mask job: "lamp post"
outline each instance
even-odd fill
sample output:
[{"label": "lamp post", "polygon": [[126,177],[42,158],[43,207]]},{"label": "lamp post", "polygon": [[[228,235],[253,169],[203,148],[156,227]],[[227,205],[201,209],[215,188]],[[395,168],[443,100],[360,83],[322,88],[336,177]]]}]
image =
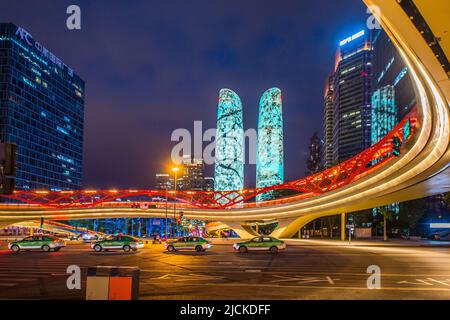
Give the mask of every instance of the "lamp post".
[{"label": "lamp post", "polygon": [[[176,216],[176,201],[177,183],[177,176],[179,169],[178,167],[174,167],[173,166],[172,171],[174,174],[174,207],[173,216],[175,222]],[[172,233],[174,236],[174,228],[172,228]],[[174,224],[173,225],[174,227]]]},{"label": "lamp post", "polygon": [[165,235],[166,241],[168,238],[168,194],[169,182],[167,182],[166,187],[166,195],[165,199],[166,203],[165,210]]}]

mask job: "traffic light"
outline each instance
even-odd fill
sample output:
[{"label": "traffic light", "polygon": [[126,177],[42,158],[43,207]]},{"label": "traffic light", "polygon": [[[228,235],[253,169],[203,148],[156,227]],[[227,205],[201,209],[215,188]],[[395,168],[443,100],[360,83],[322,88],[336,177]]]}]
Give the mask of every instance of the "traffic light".
[{"label": "traffic light", "polygon": [[399,157],[400,155],[400,148],[402,143],[399,137],[398,136],[394,136],[392,139],[393,147],[393,152],[394,156]]},{"label": "traffic light", "polygon": [[180,226],[181,225],[183,217],[183,213],[182,210],[179,214],[179,216],[177,220],[177,222]]}]

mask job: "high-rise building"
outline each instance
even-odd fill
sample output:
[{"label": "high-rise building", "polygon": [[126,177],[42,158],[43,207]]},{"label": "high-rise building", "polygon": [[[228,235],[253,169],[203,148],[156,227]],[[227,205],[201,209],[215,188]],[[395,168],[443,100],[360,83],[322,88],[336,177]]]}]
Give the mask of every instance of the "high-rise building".
[{"label": "high-rise building", "polygon": [[173,179],[169,174],[165,173],[157,173],[155,176],[155,189],[160,190],[171,190],[174,188],[173,183],[174,183]]},{"label": "high-rise building", "polygon": [[[372,87],[374,91],[372,96],[371,111],[372,116],[371,143],[374,144],[378,142],[392,130],[398,122],[406,116],[406,115],[416,103],[416,98],[410,77],[408,73],[408,69],[402,59],[400,54],[385,31],[381,31],[374,35],[373,41],[374,45],[373,58],[373,70]],[[398,219],[400,207],[398,203],[393,203],[384,207],[388,211],[393,213],[393,218]],[[380,208],[373,208],[373,215],[376,216],[380,214]]]},{"label": "high-rise building", "polygon": [[214,178],[212,177],[205,177],[204,179],[203,190],[206,191],[213,191],[214,189]]},{"label": "high-rise building", "polygon": [[371,111],[372,115],[371,124],[371,143],[372,145],[378,142],[386,136],[395,126],[398,122],[397,112],[397,108],[395,104],[395,89],[393,85],[388,85],[375,91],[372,96]]},{"label": "high-rise building", "polygon": [[319,137],[317,132],[315,132],[311,138],[310,140],[309,151],[309,155],[306,162],[306,169],[305,174],[307,175],[311,175],[320,171],[321,171],[322,167],[322,157],[323,153],[322,148],[322,142],[320,138]]},{"label": "high-rise building", "polygon": [[334,72],[328,76],[325,88],[324,101],[324,107],[323,130],[324,134],[323,163],[324,168],[329,168],[333,166],[333,126],[334,108],[333,104],[334,88]]},{"label": "high-rise building", "polygon": [[[395,126],[398,122],[397,107],[395,104],[395,88],[391,85],[387,85],[375,91],[372,96],[372,111],[371,143],[372,145],[383,139]],[[393,213],[395,219],[398,219],[399,207],[399,203],[395,203],[385,206],[386,210]],[[378,215],[381,212],[379,208],[374,208],[373,211],[374,216]]]},{"label": "high-rise building", "polygon": [[334,90],[333,103],[334,107],[333,118],[333,164],[337,164],[350,158],[370,146],[371,140],[371,93],[372,59],[373,50],[372,39],[373,31],[361,30],[361,31],[341,41],[338,50],[338,56],[334,80]]},{"label": "high-rise building", "polygon": [[244,143],[243,120],[243,113],[241,101],[237,94],[231,90],[227,89],[221,89],[219,95],[217,118],[216,145],[215,150],[215,180],[214,189],[217,191],[227,191],[244,189]]},{"label": "high-rise building", "polygon": [[[181,164],[179,167],[179,173],[177,177],[177,190],[194,190],[198,191],[205,190],[213,190],[214,184],[214,179],[210,177],[205,177],[204,170],[205,168],[203,159],[192,158],[188,155],[184,156]],[[174,176],[168,173],[157,173],[155,176],[155,189],[162,190],[174,190]]]},{"label": "high-rise building", "polygon": [[14,143],[17,147],[17,169],[15,177],[17,189],[49,189],[53,190],[76,189],[81,187],[83,156],[84,86],[84,81],[61,60],[33,38],[31,34],[23,28],[10,23],[1,23],[0,28],[0,141]]},{"label": "high-rise building", "polygon": [[403,119],[416,103],[416,99],[413,86],[411,80],[408,69],[402,59],[400,54],[385,31],[381,31],[374,36],[373,67],[372,87],[374,92],[387,86],[392,86],[394,91],[394,102],[397,114],[396,123],[402,119]]},{"label": "high-rise building", "polygon": [[196,159],[198,158],[191,159],[191,155],[187,156],[184,156],[182,165],[183,165],[182,171],[183,187],[184,190],[204,190],[204,164],[203,159]]},{"label": "high-rise building", "polygon": [[[283,135],[282,100],[281,91],[277,88],[271,88],[264,92],[260,100],[258,124],[258,135],[256,173],[256,187],[266,187],[284,183],[284,158]],[[257,196],[257,201],[270,200],[273,196],[273,192],[267,192]]]}]

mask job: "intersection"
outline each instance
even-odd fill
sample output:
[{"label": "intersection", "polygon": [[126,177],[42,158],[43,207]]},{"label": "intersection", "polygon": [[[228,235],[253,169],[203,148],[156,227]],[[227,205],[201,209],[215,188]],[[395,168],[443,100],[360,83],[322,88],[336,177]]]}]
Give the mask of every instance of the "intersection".
[{"label": "intersection", "polygon": [[[140,286],[139,299],[256,299],[348,299],[352,300],[367,299],[450,299],[450,274],[447,267],[450,262],[449,243],[431,242],[391,241],[386,244],[373,241],[367,242],[354,242],[350,245],[338,241],[320,240],[287,240],[288,247],[285,252],[274,254],[262,252],[243,254],[233,252],[231,245],[217,244],[209,251],[203,253],[187,252],[166,253],[161,245],[149,245],[135,253],[110,252],[94,253],[87,244],[73,244],[58,252],[47,253],[35,252],[22,252],[14,254],[6,250],[3,243],[0,248],[0,276],[1,298],[83,299],[85,295],[86,268],[90,266],[113,265],[140,267]],[[82,272],[82,290],[67,290],[66,285],[66,268],[73,264],[80,265]],[[381,289],[367,289],[367,267],[374,264],[381,268]]]}]

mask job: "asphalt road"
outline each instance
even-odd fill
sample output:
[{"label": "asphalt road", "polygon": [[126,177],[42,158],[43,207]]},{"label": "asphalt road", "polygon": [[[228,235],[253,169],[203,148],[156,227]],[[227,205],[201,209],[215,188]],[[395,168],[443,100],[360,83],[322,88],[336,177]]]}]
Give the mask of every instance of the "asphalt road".
[{"label": "asphalt road", "polygon": [[[288,248],[283,252],[272,254],[263,252],[242,254],[233,252],[231,246],[219,245],[204,253],[186,252],[166,253],[161,245],[152,245],[135,253],[112,252],[95,253],[86,245],[71,245],[58,252],[45,253],[39,252],[22,252],[15,254],[8,251],[4,243],[0,245],[0,299],[20,298],[43,299],[85,299],[86,270],[87,266],[136,266],[140,268],[140,299],[352,299],[450,299],[450,248],[394,245],[386,246],[373,244],[361,246],[311,241],[288,241]],[[69,290],[66,286],[66,270],[69,265],[79,265],[82,269],[82,290]],[[374,264],[381,268],[381,289],[367,289],[367,267]]]}]

